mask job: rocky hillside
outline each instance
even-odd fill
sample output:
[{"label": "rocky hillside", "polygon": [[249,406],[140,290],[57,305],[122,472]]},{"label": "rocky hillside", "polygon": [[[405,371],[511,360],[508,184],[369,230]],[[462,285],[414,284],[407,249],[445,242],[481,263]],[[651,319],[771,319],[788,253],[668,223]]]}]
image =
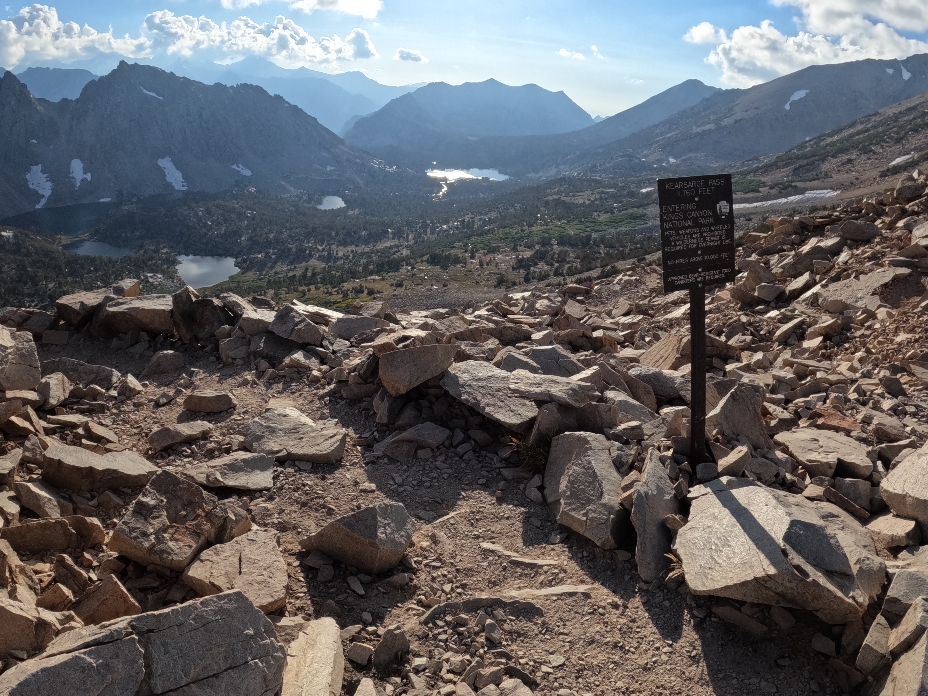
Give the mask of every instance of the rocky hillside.
[{"label": "rocky hillside", "polygon": [[350,315],[295,302],[278,308],[266,297],[201,298],[187,287],[171,295],[141,295],[139,282],[128,278],[102,290],[59,298],[54,312],[6,308],[0,316],[0,593],[0,694],[58,694],[78,680],[85,692],[162,693],[195,689],[198,694],[475,695],[840,693],[917,696],[928,661],[928,565],[920,544],[928,530],[928,358],[923,337],[928,249],[928,179],[908,176],[886,193],[824,214],[773,219],[743,240],[737,282],[707,296],[710,461],[694,461],[687,450],[691,391],[685,293],[661,295],[659,268],[641,264],[598,284],[511,293],[479,306],[399,312],[381,302],[358,304]]},{"label": "rocky hillside", "polygon": [[[554,93],[534,85],[509,86],[492,79],[479,83],[466,83],[454,86],[443,83],[433,83],[395,99],[375,113],[357,120],[345,134],[346,142],[394,161],[406,161],[413,153],[434,159],[444,153],[464,149],[467,143],[479,138],[511,136],[549,135],[579,130],[593,124],[592,118],[562,92]],[[446,166],[459,166],[449,162]]]},{"label": "rocky hillside", "polygon": [[392,177],[367,155],[352,148],[298,108],[256,86],[204,85],[155,68],[124,63],[111,73],[87,85],[77,100],[54,103],[34,98],[25,85],[9,72],[0,81],[0,217],[48,205],[52,206],[140,195],[169,194],[189,190],[217,191],[241,184],[279,193],[300,190],[328,192],[359,184],[370,185],[387,176],[393,186],[403,188],[398,175]]},{"label": "rocky hillside", "polygon": [[808,140],[887,107],[928,92],[928,55],[916,55],[902,62],[869,60],[833,65],[813,66],[748,89],[719,92],[658,124],[602,148],[583,152],[560,163],[561,168],[611,174],[641,172],[658,167],[663,171],[704,169],[743,163],[783,152]]}]

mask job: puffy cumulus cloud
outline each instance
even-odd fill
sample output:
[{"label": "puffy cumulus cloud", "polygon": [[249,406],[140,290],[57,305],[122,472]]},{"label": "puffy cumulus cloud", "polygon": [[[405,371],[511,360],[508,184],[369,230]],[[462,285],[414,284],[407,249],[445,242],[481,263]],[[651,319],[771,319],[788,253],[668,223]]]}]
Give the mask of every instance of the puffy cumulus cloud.
[{"label": "puffy cumulus cloud", "polygon": [[572,52],[565,48],[561,48],[556,54],[560,56],[566,58],[580,60],[585,60],[585,56],[579,52]]},{"label": "puffy cumulus cloud", "polygon": [[[377,16],[383,5],[382,0],[296,0],[289,7],[307,12],[312,12],[316,10],[330,10],[360,16],[366,19],[372,19]],[[227,1],[256,3],[262,0],[222,0],[224,5]]]},{"label": "puffy cumulus cloud", "polygon": [[168,9],[150,13],[145,19],[142,31],[156,51],[189,56],[195,53],[219,60],[226,58],[256,55],[274,59],[281,63],[295,66],[346,60],[373,58],[377,54],[369,35],[364,30],[355,29],[343,39],[336,35],[317,40],[293,20],[278,15],[273,22],[258,23],[244,16],[231,22],[218,23],[204,16],[176,15]]},{"label": "puffy cumulus cloud", "polygon": [[601,53],[596,45],[591,45],[591,49],[593,56],[599,60],[606,60],[606,57]]},{"label": "puffy cumulus cloud", "polygon": [[716,44],[706,60],[721,69],[723,81],[734,86],[750,86],[813,65],[845,62],[870,58],[879,59],[903,59],[916,53],[928,52],[928,41],[908,37],[900,33],[928,32],[928,3],[923,0],[773,0],[776,5],[796,7],[801,15],[796,19],[797,31],[792,35],[784,34],[767,19],[758,26],[741,26],[730,33],[707,22],[692,27],[683,38],[691,42]]},{"label": "puffy cumulus cloud", "polygon": [[398,48],[393,57],[397,60],[413,62],[428,62],[428,59],[420,51],[411,49],[402,48]]},{"label": "puffy cumulus cloud", "polygon": [[86,25],[81,26],[74,22],[62,22],[55,8],[36,4],[22,9],[10,20],[0,20],[0,67],[11,69],[25,60],[47,60],[54,59],[68,62],[102,53],[120,54],[129,57],[142,57],[150,54],[150,44],[146,38],[115,37],[112,31],[100,32]]}]

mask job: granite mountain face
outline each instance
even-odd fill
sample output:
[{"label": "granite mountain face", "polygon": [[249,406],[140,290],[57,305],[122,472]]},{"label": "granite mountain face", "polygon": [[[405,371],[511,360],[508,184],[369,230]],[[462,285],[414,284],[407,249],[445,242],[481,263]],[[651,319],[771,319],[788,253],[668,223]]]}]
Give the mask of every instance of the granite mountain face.
[{"label": "granite mountain face", "polygon": [[78,99],[54,103],[33,97],[26,86],[8,71],[0,80],[0,132],[4,143],[0,151],[0,216],[8,216],[46,205],[55,206],[132,196],[168,194],[186,190],[221,191],[242,183],[272,192],[339,190],[347,185],[369,185],[379,178],[400,176],[382,169],[370,156],[351,147],[297,107],[253,85],[209,86],[148,66],[122,64],[111,73],[87,84]]}]

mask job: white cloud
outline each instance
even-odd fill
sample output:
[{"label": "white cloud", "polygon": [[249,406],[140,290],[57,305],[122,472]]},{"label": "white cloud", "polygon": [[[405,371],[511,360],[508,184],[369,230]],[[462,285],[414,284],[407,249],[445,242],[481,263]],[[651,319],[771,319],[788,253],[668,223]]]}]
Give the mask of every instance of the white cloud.
[{"label": "white cloud", "polygon": [[601,54],[599,50],[596,45],[592,45],[591,50],[594,57],[600,60],[607,60],[605,56]]},{"label": "white cloud", "polygon": [[571,59],[585,60],[585,57],[582,53],[569,51],[569,50],[565,48],[561,48],[557,53],[559,56]]},{"label": "white cloud", "polygon": [[[373,19],[383,7],[382,0],[298,0],[290,5],[291,8],[298,9],[308,12],[312,12],[316,10],[330,10],[360,16],[366,19]],[[238,0],[238,1],[256,3],[262,0]],[[237,0],[222,0],[224,5],[229,1],[233,2]]]},{"label": "white cloud", "polygon": [[11,69],[26,58],[37,60],[56,59],[66,61],[71,61],[100,53],[117,53],[130,57],[148,56],[150,46],[145,38],[115,37],[111,31],[99,32],[87,25],[81,26],[73,22],[61,22],[55,8],[37,4],[23,8],[11,20],[0,20],[0,66]]},{"label": "white cloud", "polygon": [[397,60],[413,62],[428,62],[428,59],[423,55],[421,51],[403,48],[398,48],[394,55],[394,59]]},{"label": "white cloud", "polygon": [[717,44],[705,60],[721,69],[723,82],[736,86],[750,86],[812,65],[838,63],[866,59],[903,59],[916,53],[928,52],[928,41],[905,37],[901,32],[928,32],[928,4],[923,0],[773,0],[775,5],[796,7],[801,15],[795,19],[798,29],[794,35],[783,34],[767,19],[758,26],[742,26],[729,33],[705,21],[691,28],[684,37],[688,42]]}]

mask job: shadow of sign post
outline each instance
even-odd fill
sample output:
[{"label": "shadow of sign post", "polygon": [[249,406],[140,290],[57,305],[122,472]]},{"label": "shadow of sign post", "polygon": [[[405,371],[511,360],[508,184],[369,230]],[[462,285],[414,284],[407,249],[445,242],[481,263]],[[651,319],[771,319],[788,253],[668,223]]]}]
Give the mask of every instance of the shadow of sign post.
[{"label": "shadow of sign post", "polygon": [[665,294],[688,289],[690,298],[691,366],[691,461],[696,465],[707,460],[705,441],[706,395],[706,346],[705,307],[706,289],[735,281],[734,211],[731,174],[716,175],[663,179],[657,181],[660,213],[663,284]]}]

